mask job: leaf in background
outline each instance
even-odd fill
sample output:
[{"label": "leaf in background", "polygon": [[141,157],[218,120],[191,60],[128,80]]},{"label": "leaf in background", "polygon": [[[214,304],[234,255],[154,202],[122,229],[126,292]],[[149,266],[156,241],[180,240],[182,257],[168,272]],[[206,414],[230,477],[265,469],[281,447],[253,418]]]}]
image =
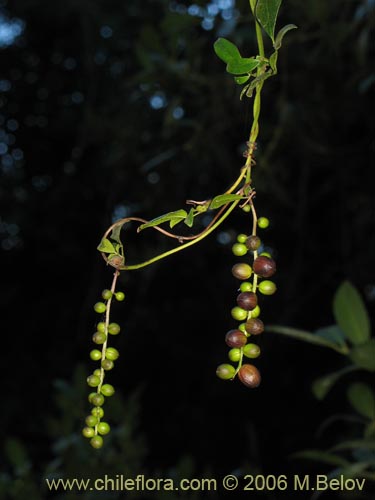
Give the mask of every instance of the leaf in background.
[{"label": "leaf in background", "polygon": [[349,462],[343,458],[335,454],[323,451],[317,450],[307,450],[291,454],[291,458],[300,458],[317,461],[337,466],[344,467],[348,466]]},{"label": "leaf in background", "polygon": [[105,238],[103,238],[97,248],[100,252],[107,253],[116,253],[115,249],[113,245],[109,239]]},{"label": "leaf in background", "polygon": [[224,38],[218,38],[214,44],[214,50],[217,56],[222,60],[228,64],[231,60],[236,60],[241,58],[240,52],[235,44]]},{"label": "leaf in background", "polygon": [[315,331],[315,335],[330,341],[340,346],[346,346],[345,337],[344,333],[343,332],[338,325],[333,325],[327,327],[321,328]]},{"label": "leaf in background", "polygon": [[279,9],[280,8],[281,0],[258,0],[255,13],[257,19],[265,31],[270,37],[273,43],[274,41],[274,32]]},{"label": "leaf in background", "polygon": [[374,393],[368,385],[363,383],[352,383],[349,387],[347,391],[347,395],[348,399],[352,406],[358,413],[367,418],[371,420],[375,420],[375,397]]},{"label": "leaf in background", "polygon": [[212,200],[209,207],[211,209],[216,209],[226,204],[236,200],[242,199],[242,195],[232,194],[224,194],[214,197]]},{"label": "leaf in background", "polygon": [[229,61],[226,68],[226,71],[231,74],[237,75],[241,75],[245,73],[251,73],[254,69],[258,67],[260,63],[258,59],[252,58],[240,58],[238,59],[234,59]]},{"label": "leaf in background", "polygon": [[276,51],[279,50],[282,44],[283,37],[284,37],[287,32],[293,29],[297,29],[297,26],[293,24],[289,24],[280,29],[281,30],[277,33],[276,38],[274,43],[274,47]]},{"label": "leaf in background", "polygon": [[186,210],[182,209],[162,215],[146,223],[145,223],[138,227],[138,232],[146,228],[156,226],[169,221],[170,223],[170,227],[172,227],[180,222],[186,218],[187,214]]},{"label": "leaf in background", "polygon": [[349,340],[356,345],[366,342],[370,337],[370,321],[363,301],[359,293],[353,285],[348,281],[344,281],[335,293],[333,301],[333,310],[336,321]]},{"label": "leaf in background", "polygon": [[349,372],[357,369],[357,367],[351,365],[340,370],[318,378],[313,382],[312,386],[312,390],[316,398],[320,400],[324,399],[324,398],[336,382],[344,375]]},{"label": "leaf in background", "polygon": [[192,227],[194,222],[194,210],[195,209],[191,208],[187,216],[184,221],[184,222],[188,227]]},{"label": "leaf in background", "polygon": [[360,449],[375,450],[375,440],[370,440],[365,439],[361,440],[356,440],[344,441],[339,443],[331,448],[331,450],[339,450],[356,449]]},{"label": "leaf in background", "polygon": [[371,338],[368,342],[357,346],[354,346],[351,350],[349,356],[354,363],[359,367],[367,370],[373,372],[375,371],[375,338]]}]

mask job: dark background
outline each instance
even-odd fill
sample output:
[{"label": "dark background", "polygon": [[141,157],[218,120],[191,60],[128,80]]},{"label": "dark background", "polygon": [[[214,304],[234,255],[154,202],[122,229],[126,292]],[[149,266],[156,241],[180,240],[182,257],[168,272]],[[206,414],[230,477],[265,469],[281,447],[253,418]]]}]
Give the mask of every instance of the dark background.
[{"label": "dark background", "polygon": [[[196,246],[137,272],[121,273],[120,286],[127,299],[114,307],[113,319],[121,323],[123,333],[112,341],[122,354],[110,376],[117,393],[105,407],[113,430],[102,451],[93,451],[79,433],[89,408],[85,378],[95,366],[88,358],[97,316],[92,310],[103,289],[110,286],[112,270],[105,265],[96,248],[104,231],[117,217],[132,216],[150,218],[183,207],[186,199],[202,200],[224,192],[238,174],[251,122],[251,100],[239,100],[239,91],[211,47],[219,35],[234,40],[246,57],[257,52],[248,2],[244,1],[175,1],[55,0],[0,1],[0,34],[0,209],[2,377],[0,424],[4,465],[1,479],[4,498],[47,498],[42,477],[97,477],[101,474],[156,477],[219,477],[231,473],[295,474],[326,473],[327,466],[292,460],[289,455],[305,448],[326,448],[347,428],[317,435],[318,426],[332,413],[346,410],[345,382],[323,402],[317,402],[311,392],[312,380],[344,365],[341,355],[270,333],[259,339],[263,355],[256,361],[264,380],[254,392],[237,382],[222,382],[215,377],[216,365],[226,361],[225,332],[236,324],[230,315],[238,285],[229,270],[237,260],[230,251],[237,234],[250,231],[249,215],[236,211],[216,232]],[[277,26],[293,23],[299,27],[286,36],[279,58],[279,74],[264,85],[255,177],[257,211],[272,221],[262,238],[278,260],[277,294],[261,303],[264,323],[294,326],[311,331],[334,322],[331,307],[333,293],[345,278],[358,288],[372,314],[374,310],[374,94],[373,47],[370,36],[375,17],[369,1],[284,0]],[[170,242],[149,230],[138,236],[133,225],[124,239],[128,262],[138,262],[170,248]],[[276,491],[258,498],[282,498]],[[55,498],[76,498],[75,494],[61,493]],[[109,495],[105,498],[125,498],[125,493]],[[91,492],[84,498],[104,498]]]}]

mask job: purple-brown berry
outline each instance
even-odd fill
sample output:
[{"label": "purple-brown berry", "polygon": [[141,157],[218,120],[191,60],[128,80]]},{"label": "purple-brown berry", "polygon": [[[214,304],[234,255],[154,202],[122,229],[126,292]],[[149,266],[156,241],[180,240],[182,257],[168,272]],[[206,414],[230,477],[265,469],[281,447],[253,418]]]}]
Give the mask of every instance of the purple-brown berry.
[{"label": "purple-brown berry", "polygon": [[248,333],[252,335],[257,335],[261,334],[264,330],[264,325],[263,321],[258,318],[251,318],[245,323],[245,328]]},{"label": "purple-brown berry", "polygon": [[276,265],[275,261],[271,258],[264,256],[259,256],[254,260],[253,267],[254,272],[259,276],[263,277],[264,278],[268,278],[275,274],[276,270]]},{"label": "purple-brown berry", "polygon": [[261,381],[261,376],[259,371],[254,365],[248,364],[243,364],[238,372],[238,376],[241,382],[246,386],[250,388],[254,388],[258,387]]},{"label": "purple-brown berry", "polygon": [[247,311],[251,311],[252,310],[256,307],[257,303],[257,297],[255,293],[251,292],[241,292],[237,297],[237,302],[238,306]]},{"label": "purple-brown berry", "polygon": [[234,329],[227,332],[225,339],[226,344],[230,347],[238,347],[236,348],[243,347],[247,342],[247,337],[244,333],[239,330]]}]

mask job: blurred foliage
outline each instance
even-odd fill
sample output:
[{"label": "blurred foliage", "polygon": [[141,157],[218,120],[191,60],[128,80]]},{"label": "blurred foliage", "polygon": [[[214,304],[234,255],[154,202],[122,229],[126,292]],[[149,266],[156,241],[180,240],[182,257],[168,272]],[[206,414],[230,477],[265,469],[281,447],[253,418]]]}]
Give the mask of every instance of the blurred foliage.
[{"label": "blurred foliage", "polygon": [[[53,386],[52,380],[69,380],[77,365],[87,358],[94,320],[92,306],[110,278],[95,248],[111,219],[130,214],[150,218],[179,208],[186,198],[205,199],[225,189],[241,167],[250,118],[250,104],[239,100],[239,91],[213,52],[213,45],[218,36],[232,40],[246,57],[254,54],[255,42],[247,1],[224,2],[226,9],[211,10],[220,1],[180,1],[120,2],[113,0],[1,1],[2,21],[23,20],[23,32],[10,44],[1,47],[0,118],[1,123],[0,208],[2,325],[6,334],[2,363],[4,408],[1,414],[1,432],[7,452],[2,484],[17,475],[21,498],[37,496],[43,471],[60,473],[83,467],[94,470],[103,459],[113,471],[121,460],[121,469],[169,470],[191,455],[197,475],[208,469],[217,475],[233,470],[294,473],[297,467],[282,458],[300,448],[318,448],[314,427],[339,404],[342,391],[317,404],[309,391],[312,379],[341,367],[334,352],[265,335],[261,340],[263,386],[251,394],[234,384],[217,382],[213,371],[225,351],[220,340],[231,326],[230,310],[236,299],[230,248],[237,233],[246,231],[248,219],[242,214],[235,215],[215,237],[162,265],[125,276],[126,303],[114,313],[126,332],[119,341],[122,362],[112,376],[125,401],[112,417],[125,439],[105,449],[105,459],[88,453],[78,434],[78,413],[84,416],[79,384]],[[278,259],[278,298],[264,312],[266,322],[306,327],[310,332],[331,321],[331,297],[341,280],[349,279],[364,297],[370,316],[374,311],[375,212],[373,191],[374,131],[374,48],[370,38],[375,16],[371,0],[284,0],[279,27],[292,22],[299,27],[286,36],[279,59],[279,74],[265,85],[254,179],[258,195],[257,208],[273,222],[264,237]],[[165,249],[163,240],[129,231],[126,250],[141,260]],[[134,433],[132,408],[139,407],[138,432]],[[243,438],[234,440],[233,430],[242,429]]]}]

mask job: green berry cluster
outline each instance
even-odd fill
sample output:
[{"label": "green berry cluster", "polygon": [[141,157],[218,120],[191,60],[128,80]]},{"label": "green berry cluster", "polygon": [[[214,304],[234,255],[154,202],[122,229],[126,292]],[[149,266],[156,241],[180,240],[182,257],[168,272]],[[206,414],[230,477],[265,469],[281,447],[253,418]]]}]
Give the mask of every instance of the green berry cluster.
[{"label": "green berry cluster", "polygon": [[[260,309],[258,303],[258,291],[264,295],[273,295],[276,291],[276,286],[274,282],[268,279],[276,273],[276,264],[269,253],[265,252],[258,253],[262,243],[260,238],[256,234],[256,225],[252,235],[241,234],[237,236],[237,240],[232,247],[232,251],[235,256],[240,257],[250,254],[252,260],[251,265],[246,262],[236,263],[232,268],[232,275],[240,281],[239,293],[236,299],[237,305],[231,309],[232,318],[239,322],[237,328],[228,331],[225,337],[225,342],[230,348],[228,355],[230,361],[237,364],[236,369],[231,363],[225,363],[218,366],[216,373],[218,377],[224,380],[234,379],[236,375],[245,386],[252,388],[257,387],[261,381],[261,376],[257,367],[252,364],[243,362],[245,358],[254,359],[260,355],[260,347],[248,339],[264,332],[264,325],[260,317]],[[257,226],[263,230],[269,226],[269,219],[262,217],[257,220]]]},{"label": "green berry cluster", "polygon": [[86,417],[85,422],[85,426],[82,431],[83,436],[89,438],[91,446],[97,449],[103,446],[103,436],[110,432],[110,427],[108,423],[102,420],[104,413],[103,406],[106,398],[112,396],[115,391],[114,387],[110,384],[104,382],[106,372],[114,368],[114,361],[118,360],[119,354],[117,349],[113,347],[108,347],[108,339],[110,335],[114,336],[120,334],[120,326],[116,323],[110,322],[110,310],[113,297],[118,301],[123,301],[125,297],[124,292],[105,289],[102,292],[102,300],[98,302],[94,305],[94,310],[99,314],[105,314],[104,321],[100,321],[97,325],[97,329],[92,338],[97,347],[90,352],[90,358],[94,361],[100,362],[100,368],[95,369],[92,374],[87,377],[87,382],[88,386],[97,390],[90,393],[88,399],[93,406],[91,414]]}]

